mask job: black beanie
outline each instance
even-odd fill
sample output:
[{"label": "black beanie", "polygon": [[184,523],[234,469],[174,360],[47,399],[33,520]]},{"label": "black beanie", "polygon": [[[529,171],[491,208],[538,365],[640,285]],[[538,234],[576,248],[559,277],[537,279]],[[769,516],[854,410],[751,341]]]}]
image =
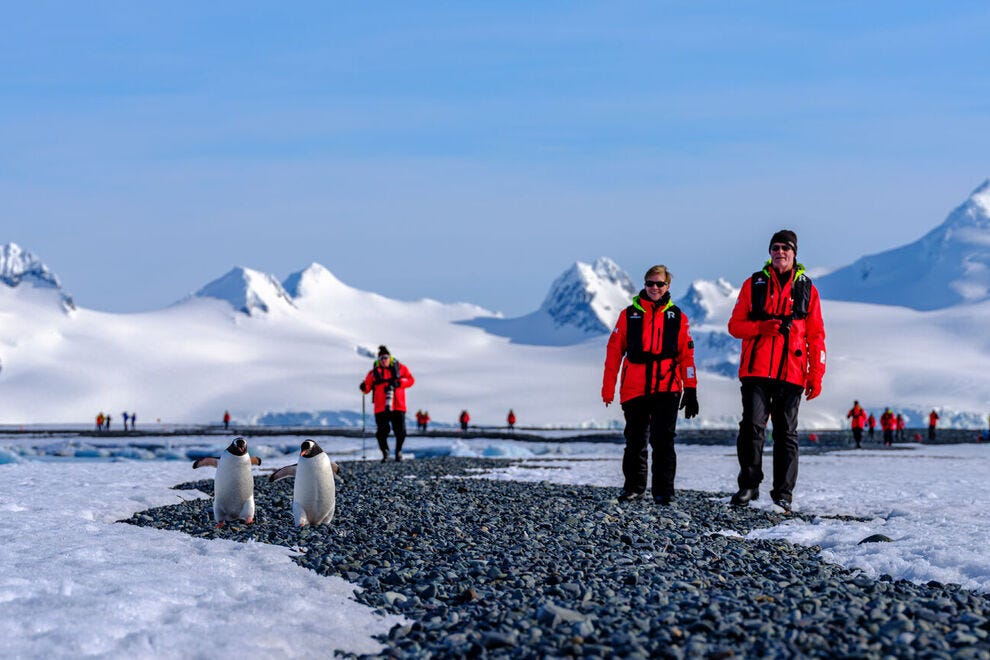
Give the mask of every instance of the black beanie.
[{"label": "black beanie", "polygon": [[378,349],[378,356],[380,357],[384,355],[390,355],[390,353],[386,346],[382,345],[380,345]]},{"label": "black beanie", "polygon": [[771,246],[776,243],[789,244],[796,254],[797,252],[797,238],[796,233],[790,230],[784,229],[776,232],[772,237],[770,241]]}]

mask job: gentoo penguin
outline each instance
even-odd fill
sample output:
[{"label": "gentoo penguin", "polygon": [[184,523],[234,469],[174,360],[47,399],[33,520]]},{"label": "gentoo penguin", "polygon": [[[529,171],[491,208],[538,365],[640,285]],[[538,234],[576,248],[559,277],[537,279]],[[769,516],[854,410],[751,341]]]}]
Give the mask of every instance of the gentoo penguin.
[{"label": "gentoo penguin", "polygon": [[214,514],[217,527],[221,527],[224,522],[242,519],[249,524],[253,523],[255,508],[253,493],[254,482],[251,470],[252,465],[261,465],[261,460],[248,454],[246,441],[242,437],[238,437],[230,444],[219,458],[209,457],[201,458],[194,462],[193,468],[212,466],[217,468],[214,486]]},{"label": "gentoo penguin", "polygon": [[335,504],[335,485],[334,474],[339,471],[339,467],[331,461],[318,444],[310,438],[301,443],[299,460],[297,464],[286,466],[273,473],[269,478],[269,482],[292,476],[295,476],[292,510],[296,526],[317,525],[330,522],[334,514]]}]

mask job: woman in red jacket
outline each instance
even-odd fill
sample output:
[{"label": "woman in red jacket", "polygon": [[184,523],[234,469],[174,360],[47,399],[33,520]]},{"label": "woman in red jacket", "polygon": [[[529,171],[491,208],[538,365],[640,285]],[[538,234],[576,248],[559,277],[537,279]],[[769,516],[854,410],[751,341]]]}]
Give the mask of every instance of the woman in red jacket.
[{"label": "woman in red jacket", "polygon": [[758,489],[763,479],[762,458],[767,420],[773,419],[773,485],[770,495],[775,504],[789,512],[798,471],[798,410],[803,393],[809,401],[819,395],[825,370],[825,333],[818,292],[802,265],[796,263],[797,237],[792,230],[780,230],[772,236],[769,248],[770,258],[763,270],[753,274],[743,285],[728,323],[728,330],[731,335],[742,340],[739,374],[741,385],[743,412],[737,444],[737,455],[740,467],[737,492],[731,499],[732,505],[743,506],[760,495]]},{"label": "woman in red jacket", "polygon": [[401,451],[406,434],[405,422],[406,404],[405,390],[413,385],[415,381],[408,369],[391,356],[386,346],[379,346],[378,358],[359,387],[363,393],[371,392],[373,397],[375,419],[377,427],[376,436],[385,463],[388,457],[389,451],[387,439],[391,428],[395,434],[396,440],[395,461],[402,461]]},{"label": "woman in red jacket", "polygon": [[651,493],[656,503],[667,505],[673,500],[676,463],[674,441],[678,407],[685,409],[685,418],[698,415],[697,384],[694,360],[694,346],[690,335],[688,317],[670,300],[669,287],[671,276],[664,265],[656,265],[646,271],[644,288],[620,314],[608,342],[601,395],[606,407],[613,402],[617,377],[621,366],[620,401],[626,421],[624,433],[626,442],[622,464],[624,483],[619,502],[636,499],[645,493],[647,482],[648,441],[653,450]]}]

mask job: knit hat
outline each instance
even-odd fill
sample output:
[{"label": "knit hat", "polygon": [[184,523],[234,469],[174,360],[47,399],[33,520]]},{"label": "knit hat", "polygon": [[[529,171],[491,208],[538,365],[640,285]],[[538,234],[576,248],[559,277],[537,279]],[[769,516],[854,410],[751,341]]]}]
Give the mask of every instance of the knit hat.
[{"label": "knit hat", "polygon": [[380,357],[390,355],[390,353],[386,346],[382,345],[381,344],[378,348],[378,356]]},{"label": "knit hat", "polygon": [[772,237],[770,241],[771,246],[776,243],[786,244],[791,246],[796,255],[797,252],[797,237],[795,232],[787,229],[783,229],[776,232]]}]

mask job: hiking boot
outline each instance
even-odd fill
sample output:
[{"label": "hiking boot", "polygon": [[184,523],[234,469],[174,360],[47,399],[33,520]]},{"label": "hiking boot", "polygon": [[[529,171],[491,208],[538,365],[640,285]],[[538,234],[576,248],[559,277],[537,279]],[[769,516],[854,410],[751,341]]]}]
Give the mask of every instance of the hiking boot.
[{"label": "hiking boot", "polygon": [[791,513],[791,495],[778,495],[775,493],[770,493],[770,499],[786,513]]},{"label": "hiking boot", "polygon": [[642,495],[642,493],[632,492],[626,491],[622,491],[617,498],[619,502],[626,502],[634,500],[640,498]]},{"label": "hiking boot", "polygon": [[667,494],[658,494],[653,497],[654,503],[660,505],[665,506],[671,504],[674,498],[673,495]]},{"label": "hiking boot", "polygon": [[396,452],[395,459],[397,462],[401,462],[402,460],[402,453],[400,452]]},{"label": "hiking boot", "polygon": [[791,500],[781,497],[777,498],[773,499],[773,503],[785,511],[785,513],[791,513]]},{"label": "hiking boot", "polygon": [[387,462],[388,458],[388,454],[387,452],[383,452],[381,462]]},{"label": "hiking boot", "polygon": [[757,488],[741,488],[738,492],[733,495],[730,502],[733,506],[747,506],[751,500],[755,500],[759,498],[759,492]]}]

